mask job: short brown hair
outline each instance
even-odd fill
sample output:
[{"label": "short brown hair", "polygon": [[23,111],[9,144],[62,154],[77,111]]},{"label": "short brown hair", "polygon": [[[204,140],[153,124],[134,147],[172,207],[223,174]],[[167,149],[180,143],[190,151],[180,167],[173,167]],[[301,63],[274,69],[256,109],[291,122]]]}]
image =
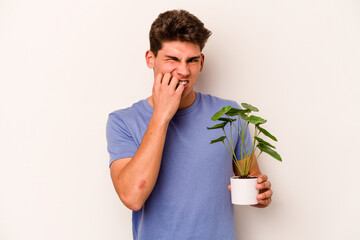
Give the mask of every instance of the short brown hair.
[{"label": "short brown hair", "polygon": [[162,43],[168,41],[177,41],[190,42],[195,44],[199,46],[201,51],[203,49],[207,40],[211,36],[211,31],[205,28],[203,23],[195,16],[187,11],[183,10],[171,10],[161,13],[155,20],[152,24],[149,34],[150,46],[150,50],[157,56],[158,51],[162,48]]}]

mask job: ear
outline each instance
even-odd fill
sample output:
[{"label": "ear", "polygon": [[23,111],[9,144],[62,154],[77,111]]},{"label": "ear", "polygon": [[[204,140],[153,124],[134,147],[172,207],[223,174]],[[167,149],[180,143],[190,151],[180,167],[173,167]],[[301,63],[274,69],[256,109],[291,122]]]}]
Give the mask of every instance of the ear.
[{"label": "ear", "polygon": [[200,68],[200,72],[202,72],[204,65],[204,61],[205,57],[204,54],[201,54],[201,61],[200,65],[201,63]]},{"label": "ear", "polygon": [[153,52],[149,50],[147,50],[145,56],[147,66],[152,69],[153,67],[154,69],[154,66],[155,56]]}]

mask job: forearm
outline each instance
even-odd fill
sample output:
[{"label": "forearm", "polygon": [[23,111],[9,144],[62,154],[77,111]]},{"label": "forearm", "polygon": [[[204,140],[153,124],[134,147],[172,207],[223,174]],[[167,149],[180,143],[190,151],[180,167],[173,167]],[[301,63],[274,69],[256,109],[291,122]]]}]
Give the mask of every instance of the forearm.
[{"label": "forearm", "polygon": [[[251,161],[253,162],[252,167],[250,171],[250,176],[259,176],[261,173],[257,160],[255,154],[253,154],[249,156],[248,155],[247,160],[250,161],[251,156],[253,160]],[[235,176],[239,176],[241,175],[239,170],[236,166],[234,162],[233,164],[233,168]],[[245,160],[245,158],[239,161],[241,161],[241,166],[243,165],[242,162],[246,161]]]},{"label": "forearm", "polygon": [[161,160],[166,134],[168,126],[168,122],[160,121],[154,116],[153,116],[150,121],[146,132],[143,137],[142,141],[136,153],[133,157],[118,175],[115,187],[120,198],[126,206],[134,210],[138,210],[141,208],[152,191],[154,187],[160,170]]}]

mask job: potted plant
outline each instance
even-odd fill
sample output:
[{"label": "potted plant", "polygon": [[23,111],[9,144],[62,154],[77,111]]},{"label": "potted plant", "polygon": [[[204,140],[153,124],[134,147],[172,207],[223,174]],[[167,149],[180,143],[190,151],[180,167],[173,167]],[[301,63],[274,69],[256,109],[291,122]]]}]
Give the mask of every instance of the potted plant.
[{"label": "potted plant", "polygon": [[[261,134],[277,142],[276,138],[261,126],[268,121],[256,115],[249,115],[253,112],[259,112],[258,108],[246,103],[242,103],[241,105],[244,109],[238,109],[231,106],[224,107],[219,111],[215,113],[211,119],[214,121],[220,121],[222,122],[210,127],[206,128],[210,130],[217,129],[222,129],[224,135],[210,142],[210,144],[222,142],[229,153],[232,160],[237,169],[239,170],[240,176],[234,176],[230,178],[231,186],[231,198],[233,204],[242,205],[248,205],[257,204],[256,194],[258,194],[258,190],[256,190],[257,178],[258,177],[250,176],[250,171],[256,161],[263,152],[268,154],[277,160],[282,161],[281,157],[274,149],[276,147],[258,136]],[[235,153],[235,149],[233,141],[232,132],[233,126],[239,135],[241,142],[241,155],[237,156]],[[246,133],[249,129],[250,124],[254,126],[254,137],[251,146],[247,152],[244,139]],[[226,124],[230,124],[230,141],[225,130]],[[257,148],[259,151],[257,157],[255,151]],[[238,119],[238,125],[233,123]]]}]

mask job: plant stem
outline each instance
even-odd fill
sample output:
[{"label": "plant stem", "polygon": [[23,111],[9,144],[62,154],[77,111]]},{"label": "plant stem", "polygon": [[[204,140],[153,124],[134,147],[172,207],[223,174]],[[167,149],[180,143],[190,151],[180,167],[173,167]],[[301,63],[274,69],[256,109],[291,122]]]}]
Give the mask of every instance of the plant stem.
[{"label": "plant stem", "polygon": [[[255,137],[257,137],[257,129],[255,125],[254,135],[254,139],[250,147],[250,150],[253,149],[252,154],[253,152],[255,156],[256,143],[256,141]],[[246,169],[247,169],[248,172],[250,172],[252,168],[254,163],[253,162],[253,157],[251,156],[248,164]]]},{"label": "plant stem", "polygon": [[252,159],[250,167],[250,172],[251,170],[252,169],[254,164],[256,163],[257,159],[256,154],[255,156],[255,152],[254,155],[251,155]]},{"label": "plant stem", "polygon": [[[239,135],[240,137],[241,135],[241,134],[239,130],[234,123],[234,126],[236,129]],[[240,122],[240,117],[238,116],[239,124]],[[242,154],[242,150],[241,153],[241,159],[243,157]],[[242,149],[242,144],[241,146],[241,151]],[[241,125],[240,124],[240,126],[241,126]]]},{"label": "plant stem", "polygon": [[[253,166],[256,162],[257,161],[258,161],[260,154],[261,156],[262,150],[255,159],[255,160],[251,166],[251,170]],[[254,155],[256,156],[255,153]]]},{"label": "plant stem", "polygon": [[232,143],[231,148],[234,149],[233,139],[232,132],[232,123],[230,120],[230,129],[231,141],[231,145]]},{"label": "plant stem", "polygon": [[[248,157],[249,153],[247,152],[245,140],[246,132],[248,128],[249,124],[249,122],[245,121],[244,122],[244,126],[243,128],[241,124],[242,132],[241,131],[242,135],[242,144],[244,147],[245,155],[244,159],[246,160],[244,162],[245,174],[248,175],[249,171],[247,168],[248,162]],[[251,150],[251,145],[250,148]],[[247,114],[246,116],[248,116]]]},{"label": "plant stem", "polygon": [[[243,173],[242,169],[240,169],[241,167],[238,162],[235,152],[233,141],[232,128],[232,123],[231,118],[227,115],[226,115],[230,121],[230,133],[231,143],[231,147],[230,147],[232,151],[234,156],[235,156],[234,162],[236,166],[239,170],[241,175],[243,175]],[[224,128],[223,129],[223,130],[226,136],[226,134]],[[227,136],[226,138],[228,139]]]},{"label": "plant stem", "polygon": [[228,152],[230,155],[230,156],[234,162],[236,166],[239,170],[240,171],[240,175],[242,175],[243,177],[244,174],[242,169],[240,165],[236,159],[235,161],[232,154],[226,145],[224,141],[222,141],[222,142],[226,148]]},{"label": "plant stem", "polygon": [[[244,141],[244,135],[242,134],[243,132],[243,127],[240,120],[240,116],[238,116],[239,126],[240,124],[241,134],[238,128],[237,128],[235,124],[234,126],[236,129],[238,133],[241,138],[241,160],[245,159],[245,161],[241,161],[242,168],[245,170],[246,160],[247,157],[246,148]],[[245,156],[243,156],[243,147],[244,145],[245,152]],[[245,123],[244,126],[245,128]]]},{"label": "plant stem", "polygon": [[226,141],[227,139],[228,144],[232,151],[234,157],[237,162],[237,158],[233,148],[231,147],[230,143],[226,134],[226,132],[224,128],[222,128],[225,135]]}]

